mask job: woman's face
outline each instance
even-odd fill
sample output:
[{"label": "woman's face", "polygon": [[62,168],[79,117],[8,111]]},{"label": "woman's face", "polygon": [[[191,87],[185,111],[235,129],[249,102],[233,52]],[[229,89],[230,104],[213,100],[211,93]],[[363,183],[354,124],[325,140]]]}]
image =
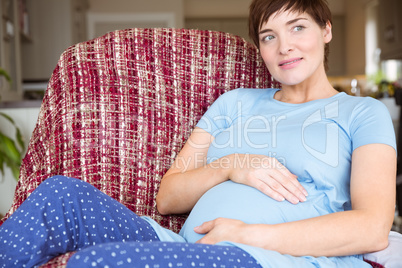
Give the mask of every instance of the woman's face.
[{"label": "woman's face", "polygon": [[301,83],[306,80],[325,73],[324,63],[324,45],[332,39],[331,27],[328,23],[325,28],[320,27],[308,13],[301,13],[285,11],[279,11],[271,16],[268,21],[263,24],[259,32],[260,52],[271,74],[276,80],[284,85],[296,85]]}]

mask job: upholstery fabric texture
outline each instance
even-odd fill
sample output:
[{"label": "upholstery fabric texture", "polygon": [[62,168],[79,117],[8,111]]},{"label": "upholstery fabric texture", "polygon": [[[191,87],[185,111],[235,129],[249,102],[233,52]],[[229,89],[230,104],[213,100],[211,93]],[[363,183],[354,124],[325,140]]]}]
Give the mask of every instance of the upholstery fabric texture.
[{"label": "upholstery fabric texture", "polygon": [[[54,175],[64,175],[86,181],[120,202],[139,215],[149,216],[165,227],[178,233],[187,215],[163,216],[157,213],[155,199],[160,181],[189,136],[193,128],[202,115],[217,97],[226,91],[240,87],[253,88],[279,87],[278,83],[272,80],[256,48],[242,38],[222,32],[165,28],[145,29],[136,28],[114,31],[92,40],[71,46],[63,52],[49,82],[41,108],[38,120],[23,161],[12,207],[0,224],[5,221],[42,181]],[[63,267],[72,254],[68,253],[54,259],[42,267]]]}]

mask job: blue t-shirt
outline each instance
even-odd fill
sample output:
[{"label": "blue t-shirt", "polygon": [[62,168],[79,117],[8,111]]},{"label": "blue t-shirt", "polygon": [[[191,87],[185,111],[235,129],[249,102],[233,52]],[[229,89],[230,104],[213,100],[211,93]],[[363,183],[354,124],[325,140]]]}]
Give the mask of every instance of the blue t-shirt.
[{"label": "blue t-shirt", "polygon": [[[254,188],[229,181],[224,182],[212,188],[203,195],[192,210],[180,234],[187,242],[195,242],[203,236],[193,232],[194,227],[219,217],[238,219],[250,224],[255,223],[273,224],[299,220],[351,209],[350,186],[351,158],[353,150],[363,145],[374,143],[386,144],[396,148],[394,130],[388,110],[381,102],[369,97],[355,97],[340,93],[329,98],[316,100],[300,104],[291,104],[278,101],[272,98],[278,89],[236,89],[221,95],[211,106],[197,125],[215,137],[208,151],[207,159],[209,163],[219,158],[233,153],[246,154],[257,154],[275,158],[299,178],[300,182],[309,194],[307,201],[294,205],[287,201],[281,202],[276,201]],[[253,247],[235,244],[246,250],[262,263],[269,260],[269,265],[274,264],[272,257],[280,263],[289,259],[284,255]],[[359,256],[353,257],[327,258],[309,258],[308,263],[317,262],[327,266],[326,262],[355,264],[364,265]],[[293,265],[302,260],[289,256]],[[237,161],[236,165],[246,165],[246,162]]]}]

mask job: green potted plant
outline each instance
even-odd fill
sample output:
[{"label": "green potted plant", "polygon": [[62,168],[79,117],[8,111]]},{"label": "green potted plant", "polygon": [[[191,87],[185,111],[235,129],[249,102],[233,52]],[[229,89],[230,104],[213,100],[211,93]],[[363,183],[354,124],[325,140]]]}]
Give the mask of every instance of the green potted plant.
[{"label": "green potted plant", "polygon": [[[6,135],[0,130],[0,171],[4,176],[4,170],[7,165],[10,168],[15,179],[18,180],[19,176],[19,171],[21,163],[22,153],[25,147],[25,145],[20,130],[17,126],[12,118],[6,114],[0,112],[0,116],[6,119],[15,129],[15,139],[12,138]],[[11,83],[11,79],[7,72],[2,68],[0,68],[0,77],[4,76],[9,83]]]},{"label": "green potted plant", "polygon": [[9,83],[11,83],[11,78],[7,72],[2,68],[0,66],[0,76],[4,76]]}]

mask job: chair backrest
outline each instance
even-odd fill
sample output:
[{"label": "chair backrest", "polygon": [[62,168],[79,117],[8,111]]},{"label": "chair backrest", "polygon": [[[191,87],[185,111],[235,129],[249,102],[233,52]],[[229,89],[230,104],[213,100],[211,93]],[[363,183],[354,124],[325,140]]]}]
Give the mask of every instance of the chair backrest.
[{"label": "chair backrest", "polygon": [[220,94],[235,88],[262,88],[279,86],[271,78],[255,47],[239,37],[219,32],[194,30],[157,28],[153,29],[129,29],[112,32],[98,38],[69,47],[61,56],[49,82],[35,130],[30,141],[28,150],[23,162],[13,204],[7,218],[44,179],[57,174],[78,178],[88,182],[140,215],[147,215],[171,230],[178,231],[186,216],[161,216],[156,210],[155,197],[162,177],[189,136],[194,126],[209,106]]}]

